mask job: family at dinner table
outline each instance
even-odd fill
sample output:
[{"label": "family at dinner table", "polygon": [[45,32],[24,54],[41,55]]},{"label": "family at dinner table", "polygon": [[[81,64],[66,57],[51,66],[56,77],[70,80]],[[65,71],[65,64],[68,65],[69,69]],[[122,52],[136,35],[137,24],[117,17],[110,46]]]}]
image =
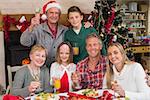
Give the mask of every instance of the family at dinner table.
[{"label": "family at dinner table", "polygon": [[[150,92],[150,88],[146,82],[146,74],[144,70],[140,64],[135,62],[129,61],[123,48],[121,44],[117,43],[112,43],[108,48],[108,59],[107,61],[107,57],[103,57],[100,52],[100,51],[102,47],[102,43],[97,34],[96,33],[92,33],[87,36],[85,42],[86,40],[86,49],[88,53],[88,56],[84,59],[80,61],[79,61],[76,66],[73,62],[73,50],[69,42],[62,42],[58,47],[56,55],[56,62],[52,63],[50,71],[50,76],[49,74],[48,67],[45,67],[44,60],[45,62],[47,54],[46,56],[47,51],[42,46],[38,44],[33,46],[30,53],[30,57],[31,61],[30,64],[16,72],[16,73],[12,90],[13,90],[12,94],[15,95],[20,95],[24,97],[28,96],[35,93],[40,89],[45,92],[51,92],[55,90],[54,88],[52,89],[50,85],[54,85],[54,84],[58,77],[60,80],[60,85],[59,89],[55,91],[60,93],[65,92],[82,89],[88,88],[93,89],[112,89],[121,96],[124,97],[128,97],[132,99],[130,100],[148,100],[149,98]],[[39,81],[35,80],[34,77],[35,74],[40,75]],[[35,46],[36,47],[41,48],[39,49],[34,50]],[[77,84],[81,87],[76,88]]]},{"label": "family at dinner table", "polygon": [[120,43],[110,43],[107,49],[107,55],[105,56],[100,53],[103,47],[103,43],[95,29],[86,23],[85,25],[83,22],[83,15],[81,11],[78,6],[73,6],[68,9],[67,18],[71,25],[72,26],[68,28],[58,23],[61,13],[61,6],[55,1],[49,1],[43,8],[43,12],[46,14],[47,18],[46,22],[40,24],[40,17],[35,16],[31,20],[31,24],[21,36],[20,41],[22,45],[31,47],[30,54],[29,52],[30,63],[16,72],[14,79],[12,90],[12,95],[26,97],[42,92],[53,92],[62,93],[72,91],[77,91],[83,89],[111,89],[123,97],[127,97],[133,100],[150,100],[150,77],[145,72],[141,64],[129,60],[123,47]]}]

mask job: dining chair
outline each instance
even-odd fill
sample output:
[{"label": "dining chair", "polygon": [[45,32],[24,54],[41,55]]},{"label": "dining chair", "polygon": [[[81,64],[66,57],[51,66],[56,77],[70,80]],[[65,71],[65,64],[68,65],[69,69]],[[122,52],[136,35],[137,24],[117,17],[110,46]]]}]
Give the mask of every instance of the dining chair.
[{"label": "dining chair", "polygon": [[13,84],[13,73],[14,73],[20,69],[21,68],[25,67],[25,65],[19,66],[13,66],[7,65],[8,74],[8,78],[9,82],[8,80],[9,84],[7,87],[6,91],[6,95],[7,94],[11,93],[11,89]]}]

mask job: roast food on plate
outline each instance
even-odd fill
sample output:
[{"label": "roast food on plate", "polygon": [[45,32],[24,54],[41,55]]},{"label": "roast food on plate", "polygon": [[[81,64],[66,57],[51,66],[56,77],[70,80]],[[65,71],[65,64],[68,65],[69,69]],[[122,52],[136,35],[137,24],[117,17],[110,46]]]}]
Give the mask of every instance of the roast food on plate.
[{"label": "roast food on plate", "polygon": [[49,93],[42,93],[38,94],[35,98],[35,100],[59,100],[59,96],[55,94]]},{"label": "roast food on plate", "polygon": [[104,90],[100,89],[102,90],[88,89],[83,89],[85,90],[80,90],[76,92],[71,92],[67,95],[69,95],[70,98],[71,96],[71,100],[83,100],[81,99],[86,100],[97,100],[95,99],[100,100],[105,100],[103,99],[108,100],[114,100],[112,99],[118,95],[115,96],[115,94],[113,90],[110,90],[106,89]]},{"label": "roast food on plate", "polygon": [[83,90],[82,94],[89,97],[95,97],[99,96],[98,91],[94,89],[87,89]]}]

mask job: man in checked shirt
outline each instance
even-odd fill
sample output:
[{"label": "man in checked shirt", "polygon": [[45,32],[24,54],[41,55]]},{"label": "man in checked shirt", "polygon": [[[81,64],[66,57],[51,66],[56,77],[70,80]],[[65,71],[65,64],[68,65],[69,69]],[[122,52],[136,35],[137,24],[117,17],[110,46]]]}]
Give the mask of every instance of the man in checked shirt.
[{"label": "man in checked shirt", "polygon": [[102,89],[103,79],[105,74],[107,62],[107,58],[101,55],[102,43],[98,36],[94,33],[89,35],[88,35],[86,39],[86,49],[88,53],[89,56],[83,60],[81,60],[81,61],[77,63],[77,68],[75,73],[73,73],[72,78],[73,84],[73,88],[76,89],[86,89],[84,88],[93,89]]}]

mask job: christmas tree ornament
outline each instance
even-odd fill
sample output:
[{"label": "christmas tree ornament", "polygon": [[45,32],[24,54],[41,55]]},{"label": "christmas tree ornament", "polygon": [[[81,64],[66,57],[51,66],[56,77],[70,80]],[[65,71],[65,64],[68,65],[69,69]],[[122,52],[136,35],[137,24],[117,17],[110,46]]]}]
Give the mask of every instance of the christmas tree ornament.
[{"label": "christmas tree ornament", "polygon": [[117,35],[114,35],[112,41],[115,42],[117,41]]}]

